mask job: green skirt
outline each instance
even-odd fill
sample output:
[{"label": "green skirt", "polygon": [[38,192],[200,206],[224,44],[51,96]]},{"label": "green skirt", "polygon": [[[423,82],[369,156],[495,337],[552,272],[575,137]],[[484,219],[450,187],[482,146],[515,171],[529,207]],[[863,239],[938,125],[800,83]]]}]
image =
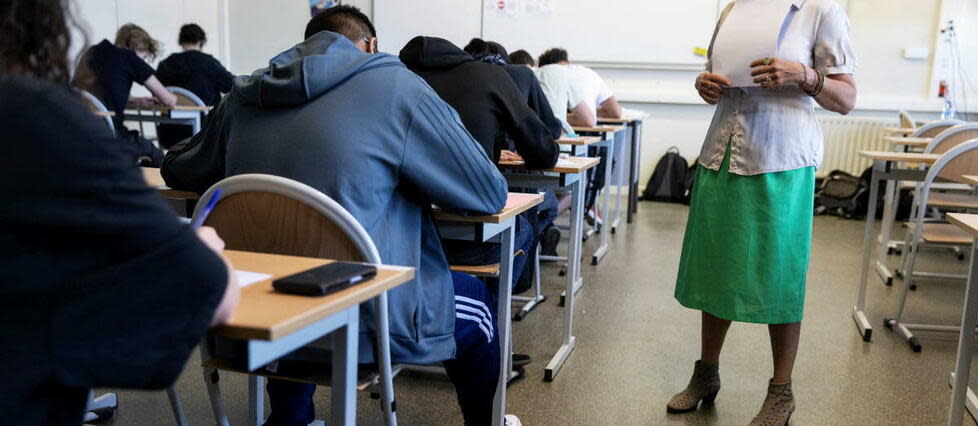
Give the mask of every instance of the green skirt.
[{"label": "green skirt", "polygon": [[716,317],[734,321],[769,324],[795,323],[802,320],[807,272],[811,245],[815,169],[811,167],[781,172],[749,176],[729,174],[729,147],[719,171],[710,170],[700,165],[697,170],[676,284],[675,297],[683,306],[706,312]]}]

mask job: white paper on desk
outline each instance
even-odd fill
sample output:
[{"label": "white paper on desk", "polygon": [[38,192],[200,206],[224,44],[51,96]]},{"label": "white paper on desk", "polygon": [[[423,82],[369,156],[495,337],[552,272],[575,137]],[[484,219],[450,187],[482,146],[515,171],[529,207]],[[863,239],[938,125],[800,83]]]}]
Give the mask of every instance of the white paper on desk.
[{"label": "white paper on desk", "polygon": [[273,276],[269,274],[255,272],[240,270],[234,270],[240,287],[242,288],[270,278]]},{"label": "white paper on desk", "polygon": [[750,64],[759,59],[777,56],[781,33],[792,6],[790,0],[737,0],[733,8],[721,27],[713,47],[711,58],[712,72],[730,79],[733,87],[748,87],[759,86],[750,75],[752,71]]}]

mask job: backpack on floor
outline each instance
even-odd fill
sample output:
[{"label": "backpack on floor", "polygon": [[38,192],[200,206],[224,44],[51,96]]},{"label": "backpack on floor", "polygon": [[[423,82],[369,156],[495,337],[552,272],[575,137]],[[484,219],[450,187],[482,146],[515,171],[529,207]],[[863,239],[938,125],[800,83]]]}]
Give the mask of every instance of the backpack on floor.
[{"label": "backpack on floor", "polygon": [[[870,186],[871,185],[872,167],[868,167],[860,176],[865,189],[857,198],[853,217],[858,218],[865,218],[868,211]],[[914,192],[914,188],[900,188],[899,191],[899,204],[896,205],[895,220],[902,221],[908,220],[913,206]],[[882,219],[886,185],[886,180],[880,180],[876,202],[876,219]]]},{"label": "backpack on floor", "polygon": [[651,177],[648,181],[640,199],[646,201],[684,202],[686,194],[687,175],[689,170],[689,164],[679,153],[679,149],[673,145],[658,162]]},{"label": "backpack on floor", "polygon": [[815,214],[835,214],[847,218],[853,218],[858,214],[859,206],[859,198],[866,190],[865,182],[861,178],[839,170],[834,170],[827,176],[817,190],[815,196]]}]

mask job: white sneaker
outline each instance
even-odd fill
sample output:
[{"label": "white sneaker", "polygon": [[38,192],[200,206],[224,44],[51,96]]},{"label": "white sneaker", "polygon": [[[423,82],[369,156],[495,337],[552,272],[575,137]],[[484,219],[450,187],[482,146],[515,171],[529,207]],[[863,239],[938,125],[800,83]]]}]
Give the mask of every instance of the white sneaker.
[{"label": "white sneaker", "polygon": [[522,426],[522,423],[518,417],[514,415],[508,414],[504,416],[504,422],[506,426]]}]

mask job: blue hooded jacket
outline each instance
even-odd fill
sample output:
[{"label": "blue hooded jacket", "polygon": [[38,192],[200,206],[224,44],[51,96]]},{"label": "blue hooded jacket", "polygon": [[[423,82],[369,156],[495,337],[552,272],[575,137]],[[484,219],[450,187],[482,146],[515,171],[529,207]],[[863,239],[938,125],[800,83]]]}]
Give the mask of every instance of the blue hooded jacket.
[{"label": "blue hooded jacket", "polygon": [[[416,279],[390,292],[390,326],[392,357],[395,362],[428,363],[454,358],[454,293],[449,268],[429,211],[431,205],[483,214],[497,212],[505,205],[507,185],[500,173],[462,124],[457,114],[421,79],[391,55],[363,53],[342,35],[323,31],[271,59],[269,67],[235,79],[233,90],[209,116],[202,132],[172,148],[161,169],[168,186],[200,193],[225,177],[249,173],[263,173],[286,177],[312,186],[340,203],[363,225],[372,238],[385,264],[416,267]],[[363,308],[362,331],[374,331],[372,310]],[[361,334],[361,348],[371,348],[367,335]],[[361,351],[361,362],[370,360],[369,351]]]}]

